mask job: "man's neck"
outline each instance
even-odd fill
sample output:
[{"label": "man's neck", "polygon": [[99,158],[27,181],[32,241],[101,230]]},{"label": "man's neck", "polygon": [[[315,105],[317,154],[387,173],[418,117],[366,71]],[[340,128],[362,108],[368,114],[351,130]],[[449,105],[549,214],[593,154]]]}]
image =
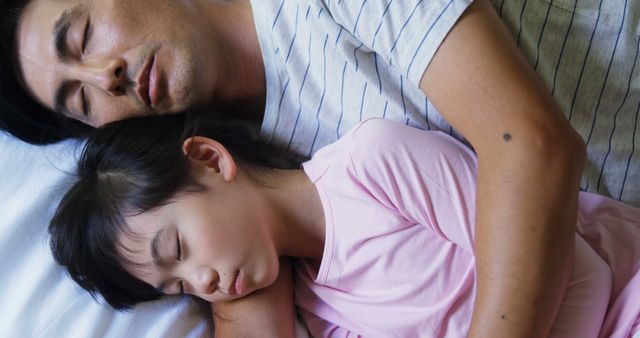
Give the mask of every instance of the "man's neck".
[{"label": "man's neck", "polygon": [[259,95],[254,97],[239,98],[231,100],[224,101],[224,104],[218,104],[212,107],[214,111],[221,113],[225,116],[245,120],[262,123],[264,115],[266,97],[263,95]]},{"label": "man's neck", "polygon": [[214,28],[219,34],[221,44],[226,52],[225,64],[220,71],[220,82],[213,96],[213,106],[239,118],[261,121],[263,117],[266,98],[266,85],[264,64],[253,17],[251,5],[248,0],[236,0],[232,1],[206,1],[202,7],[207,11]]}]

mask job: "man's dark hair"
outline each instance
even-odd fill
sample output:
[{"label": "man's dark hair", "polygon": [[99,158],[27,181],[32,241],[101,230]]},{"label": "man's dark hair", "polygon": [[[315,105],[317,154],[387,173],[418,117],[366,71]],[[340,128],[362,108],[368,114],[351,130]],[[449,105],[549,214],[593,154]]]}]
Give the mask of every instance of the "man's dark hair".
[{"label": "man's dark hair", "polygon": [[32,98],[23,87],[18,78],[16,57],[16,35],[17,27],[21,13],[29,2],[29,0],[0,0],[0,130],[3,130],[24,141],[33,144],[44,144],[53,143],[68,138],[85,136],[92,128],[68,117],[58,112],[53,112],[41,105]]},{"label": "man's dark hair", "polygon": [[183,139],[195,134],[212,138],[223,144],[239,162],[260,165],[271,165],[273,157],[269,147],[252,136],[247,128],[234,121],[208,120],[201,117],[188,124],[189,114],[175,114],[162,116],[142,117],[114,122],[96,130],[89,136],[77,167],[77,180],[61,201],[49,227],[51,246],[55,260],[66,268],[73,279],[82,287],[94,296],[100,295],[116,309],[127,309],[140,302],[158,299],[163,295],[160,291],[131,275],[123,266],[135,266],[121,257],[119,249],[126,249],[118,240],[118,234],[127,233],[128,228],[124,221],[125,217],[149,211],[166,204],[183,194],[202,191],[202,187],[196,184],[189,173],[188,161],[182,150]]}]

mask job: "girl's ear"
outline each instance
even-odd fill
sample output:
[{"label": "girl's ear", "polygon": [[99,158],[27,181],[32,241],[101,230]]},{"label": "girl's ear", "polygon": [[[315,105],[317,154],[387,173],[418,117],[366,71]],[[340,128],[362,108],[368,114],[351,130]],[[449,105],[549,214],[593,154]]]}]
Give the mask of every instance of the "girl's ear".
[{"label": "girl's ear", "polygon": [[217,173],[221,175],[225,181],[230,181],[235,177],[237,170],[237,166],[232,156],[224,146],[218,142],[209,138],[198,136],[194,136],[185,140],[182,147],[183,153],[195,164],[203,166],[212,169]]}]

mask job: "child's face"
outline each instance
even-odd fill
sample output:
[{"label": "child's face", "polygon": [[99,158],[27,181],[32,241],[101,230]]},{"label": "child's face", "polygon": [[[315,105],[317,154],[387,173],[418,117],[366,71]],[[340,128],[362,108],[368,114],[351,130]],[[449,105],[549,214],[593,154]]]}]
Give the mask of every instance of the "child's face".
[{"label": "child's face", "polygon": [[127,266],[131,274],[168,294],[179,294],[181,290],[210,302],[224,301],[239,298],[273,283],[279,271],[279,259],[269,228],[275,219],[273,209],[254,189],[234,180],[225,184],[203,182],[207,189],[203,192],[188,193],[169,204],[148,212],[126,218],[129,232],[119,235],[122,245],[121,254],[138,266]]}]

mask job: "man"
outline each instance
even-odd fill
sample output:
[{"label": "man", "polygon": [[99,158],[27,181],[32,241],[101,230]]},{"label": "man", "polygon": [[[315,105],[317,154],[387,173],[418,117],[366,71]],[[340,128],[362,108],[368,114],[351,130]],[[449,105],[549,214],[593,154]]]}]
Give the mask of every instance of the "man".
[{"label": "man", "polygon": [[[577,191],[584,161],[584,145],[546,89],[532,71],[486,0],[434,1],[366,1],[355,4],[345,1],[150,1],[32,0],[18,12],[9,46],[13,47],[12,69],[32,100],[5,95],[6,100],[36,103],[55,113],[48,114],[42,109],[29,111],[32,129],[22,133],[32,140],[51,140],[65,133],[42,138],[40,131],[62,130],[58,121],[73,119],[95,126],[132,115],[175,112],[198,106],[262,122],[262,134],[273,142],[306,157],[363,118],[378,116],[399,120],[427,129],[451,130],[445,119],[472,145],[479,156],[477,233],[482,244],[478,246],[478,294],[470,336],[519,336],[546,335],[553,320],[566,282],[576,216]],[[498,11],[527,19],[528,7],[551,9],[549,4],[523,1],[518,9],[496,3]],[[24,129],[4,122],[16,135]],[[66,134],[79,134],[73,123]]]}]

